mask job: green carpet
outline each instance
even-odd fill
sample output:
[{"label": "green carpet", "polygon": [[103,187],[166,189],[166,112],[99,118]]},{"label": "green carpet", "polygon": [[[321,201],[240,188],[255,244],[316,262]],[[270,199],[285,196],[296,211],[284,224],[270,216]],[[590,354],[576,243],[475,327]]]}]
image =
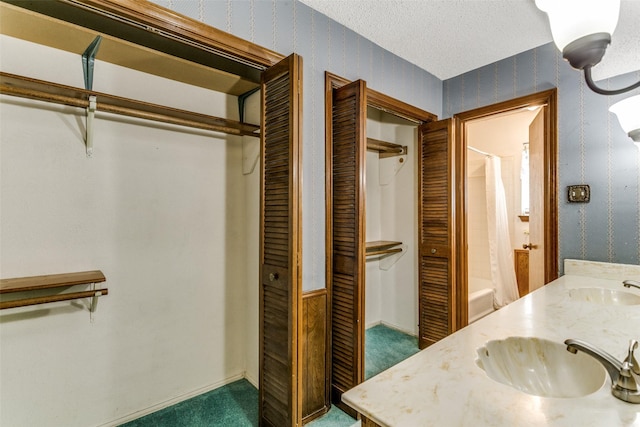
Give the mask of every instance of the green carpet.
[{"label": "green carpet", "polygon": [[350,427],[357,421],[337,407],[332,405],[330,409],[326,414],[315,420],[305,425],[311,427]]},{"label": "green carpet", "polygon": [[211,426],[230,427],[251,427],[258,426],[258,391],[248,380],[243,379],[192,398],[125,424],[126,427],[207,427]]},{"label": "green carpet", "polygon": [[[248,380],[243,379],[192,398],[125,424],[122,426],[129,427],[251,427],[258,426],[258,391]],[[370,378],[418,352],[417,338],[382,325],[378,325],[367,330],[365,336],[365,378]],[[308,424],[309,427],[351,427],[356,421],[333,405],[328,413]]]},{"label": "green carpet", "polygon": [[365,339],[365,379],[368,379],[408,358],[419,351],[417,337],[406,334],[380,324],[366,330]]}]

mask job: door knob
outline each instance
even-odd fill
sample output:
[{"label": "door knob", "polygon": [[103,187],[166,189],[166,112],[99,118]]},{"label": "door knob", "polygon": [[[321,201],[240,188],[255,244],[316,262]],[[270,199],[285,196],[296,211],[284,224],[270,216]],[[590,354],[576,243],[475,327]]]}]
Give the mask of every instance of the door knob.
[{"label": "door knob", "polygon": [[278,273],[270,273],[269,276],[269,280],[272,282],[278,279],[279,278]]},{"label": "door knob", "polygon": [[523,249],[536,249],[537,247],[537,245],[529,244],[524,244],[522,245]]}]

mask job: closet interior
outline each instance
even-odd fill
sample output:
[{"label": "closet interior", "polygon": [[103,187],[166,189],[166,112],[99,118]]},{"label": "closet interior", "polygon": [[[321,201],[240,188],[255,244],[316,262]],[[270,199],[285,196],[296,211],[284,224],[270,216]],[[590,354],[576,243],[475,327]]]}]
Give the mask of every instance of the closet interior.
[{"label": "closet interior", "polygon": [[417,237],[416,201],[417,193],[416,150],[417,124],[370,106],[367,111],[366,133],[367,137],[366,168],[366,263],[365,286],[365,329],[381,324],[411,335],[417,335],[417,255],[416,251]]},{"label": "closet interior", "polygon": [[418,211],[419,125],[435,120],[435,116],[368,88],[363,80],[351,82],[326,72],[327,144],[327,175],[330,179],[327,188],[327,272],[331,319],[330,367],[331,371],[331,401],[346,411],[351,411],[340,400],[342,393],[399,361],[378,369],[367,365],[366,328],[380,326],[415,336],[418,330],[419,309],[418,292]]},{"label": "closet interior", "polygon": [[[62,382],[70,384],[78,410],[73,412],[77,424],[124,422],[160,407],[244,378],[260,389],[260,418],[274,425],[297,425],[300,421],[301,363],[287,354],[299,355],[297,324],[301,308],[299,263],[300,249],[299,197],[301,59],[295,54],[288,58],[151,4],[108,0],[97,2],[21,2],[0,4],[2,65],[0,75],[2,143],[3,247],[2,279],[36,278],[97,269],[105,286],[86,295],[110,295],[96,310],[91,305],[90,332],[84,327],[89,299],[47,299],[51,293],[82,296],[87,284],[64,281],[62,287],[30,286],[10,293],[17,299],[57,303],[2,311],[3,331],[12,337],[3,356],[8,365],[31,367],[3,374],[3,384],[16,391],[11,398],[44,408],[31,416],[46,416],[48,405],[58,405],[55,387]],[[92,384],[104,384],[102,400],[110,403],[96,418]],[[18,339],[33,330],[46,329],[50,352],[42,352],[40,340]],[[29,386],[44,376],[50,379],[41,387]],[[25,419],[25,414],[6,414],[6,419]],[[62,368],[74,359],[74,374]],[[31,419],[33,425],[46,425],[47,419]],[[25,405],[6,405],[19,411]],[[90,348],[91,357],[79,357]],[[269,334],[278,331],[277,341]],[[55,320],[57,327],[45,328]]]},{"label": "closet interior", "polygon": [[[57,316],[61,327],[49,332],[52,339],[68,345],[53,348],[70,361],[87,339],[104,354],[92,361],[99,366],[108,360],[117,367],[104,382],[126,380],[125,376],[146,377],[146,359],[171,367],[195,387],[243,377],[258,385],[258,278],[260,189],[259,136],[237,135],[156,119],[161,109],[156,107],[152,118],[140,117],[150,105],[159,105],[175,117],[176,105],[185,121],[216,117],[238,123],[237,96],[197,89],[184,84],[101,61],[97,61],[92,94],[97,94],[98,106],[93,125],[93,150],[89,158],[86,149],[87,115],[85,106],[87,90],[81,88],[82,74],[77,55],[2,35],[2,50],[11,50],[21,63],[4,62],[1,76],[3,153],[12,165],[3,171],[4,244],[12,249],[3,255],[3,278],[73,272],[96,267],[103,271],[111,292],[92,312],[93,334],[69,340],[66,336],[90,318],[78,303],[16,308],[6,315],[18,320],[8,326],[17,334],[33,326],[33,313],[41,313],[42,322]],[[59,290],[39,288],[13,294],[17,300],[48,302],[85,292],[86,286],[75,285]],[[154,386],[138,390],[134,395],[146,394],[149,402],[162,402],[174,375],[165,370],[154,373]],[[127,359],[125,351],[111,359],[108,345],[111,328],[119,331],[121,346],[138,348],[139,359]],[[31,354],[32,362],[38,362],[38,340],[22,342],[3,354],[10,362],[14,355]],[[244,115],[247,123],[260,124],[259,91],[246,99]],[[30,395],[37,401],[56,394],[46,387]],[[33,363],[34,375],[43,375],[50,362]],[[182,351],[189,348],[189,364],[179,363]],[[105,107],[115,104],[127,114],[113,113]],[[141,323],[140,311],[123,309],[132,304],[141,308],[145,321]],[[193,327],[196,323],[207,324],[209,328]],[[128,408],[144,406],[133,401]]]}]

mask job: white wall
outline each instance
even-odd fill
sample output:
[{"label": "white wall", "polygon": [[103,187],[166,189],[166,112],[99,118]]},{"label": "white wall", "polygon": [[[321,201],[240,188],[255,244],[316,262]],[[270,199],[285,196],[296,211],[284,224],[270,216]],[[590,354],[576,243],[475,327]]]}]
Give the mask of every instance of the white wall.
[{"label": "white wall", "polygon": [[[528,243],[528,223],[520,221],[520,176],[522,145],[529,140],[528,127],[537,112],[525,110],[517,113],[509,113],[496,117],[471,121],[467,126],[467,144],[480,150],[501,156],[502,176],[508,208],[509,226],[512,248],[521,249],[523,243]],[[491,280],[487,223],[485,180],[485,159],[483,155],[467,150],[467,159],[468,213],[467,217],[468,235],[468,258],[469,276]]]},{"label": "white wall", "polygon": [[[386,270],[380,269],[380,264],[384,261],[368,260],[367,267],[366,290],[367,294],[366,325],[381,323],[412,334],[417,334],[418,315],[417,302],[417,189],[416,126],[405,121],[369,108],[367,126],[367,136],[373,138],[408,146],[408,154],[403,165],[387,185],[381,185],[379,177],[381,168],[389,167],[391,163],[398,162],[399,157],[379,159],[377,153],[367,152],[367,209],[366,213],[367,229],[367,241],[376,240],[402,241],[406,246],[403,256],[391,255],[398,258],[397,262]],[[369,307],[375,303],[376,308]]]},{"label": "white wall", "polygon": [[[36,425],[85,426],[118,423],[246,375],[257,377],[257,336],[257,271],[257,170],[247,178],[242,175],[242,149],[241,138],[101,114],[96,121],[94,157],[87,159],[83,145],[84,113],[78,109],[4,96],[0,96],[0,229],[1,239],[0,276],[5,278],[100,269],[105,273],[109,295],[101,298],[92,323],[84,300],[5,310],[0,313],[0,386],[2,393],[0,425]],[[237,119],[235,98],[98,62],[95,71],[94,90]],[[83,87],[80,57],[2,36],[0,42],[2,71]],[[247,306],[256,313],[247,315]]]}]

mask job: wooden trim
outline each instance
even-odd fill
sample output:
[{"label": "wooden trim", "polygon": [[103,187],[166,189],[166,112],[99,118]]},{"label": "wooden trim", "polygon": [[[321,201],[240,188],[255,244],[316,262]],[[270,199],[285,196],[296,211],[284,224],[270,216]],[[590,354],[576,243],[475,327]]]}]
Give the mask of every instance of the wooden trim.
[{"label": "wooden trim", "polygon": [[419,124],[437,120],[437,116],[431,113],[379,92],[368,88],[367,93],[368,105],[391,114]]},{"label": "wooden trim", "polygon": [[69,293],[37,297],[8,301],[4,301],[0,302],[0,310],[47,303],[65,301],[84,298],[103,296],[108,295],[108,289],[105,288],[93,290]]},{"label": "wooden trim", "polygon": [[[437,120],[437,115],[433,114],[421,109],[367,87],[367,105],[374,108],[381,110],[390,114],[410,121],[419,124]],[[333,89],[343,86],[352,81],[327,71],[325,73],[325,88],[329,87]]]},{"label": "wooden trim", "polygon": [[361,415],[361,427],[382,427],[374,421],[367,417],[363,415]]},{"label": "wooden trim", "polygon": [[148,31],[179,42],[209,52],[219,53],[241,62],[263,69],[274,65],[286,57],[278,53],[222,31],[154,3],[143,0],[136,1],[124,0],[56,0],[56,3],[66,4],[85,9],[121,21],[144,28]]},{"label": "wooden trim", "polygon": [[514,265],[519,294],[521,298],[529,293],[529,251],[524,249],[514,249]]},{"label": "wooden trim", "polygon": [[454,134],[451,141],[453,153],[453,170],[451,175],[455,182],[453,195],[454,205],[452,209],[454,217],[453,226],[455,231],[453,241],[455,256],[455,266],[456,296],[454,302],[456,309],[456,323],[454,332],[468,325],[468,261],[467,238],[466,170],[467,150],[461,148],[463,136],[463,126],[459,118],[453,117]]},{"label": "wooden trim", "polygon": [[[154,74],[176,78],[174,67],[166,67],[167,57],[180,58],[182,69],[196,74],[189,77],[179,76],[177,80],[205,87],[210,87],[203,78],[204,68],[210,70],[220,76],[227,74],[228,78],[220,87],[236,94],[243,93],[242,88],[259,83],[261,71],[285,58],[280,54],[212,27],[145,0],[56,0],[42,1],[2,0],[6,3],[83,28],[89,31],[106,36],[110,44],[115,38],[129,46],[133,45],[164,54],[164,59],[155,65],[148,63],[136,65],[135,58],[123,59],[116,53],[106,55],[109,61],[116,63],[121,62]],[[79,40],[69,40],[55,33],[57,47],[70,51]],[[233,83],[233,77],[238,78],[238,84]],[[32,30],[36,34],[38,30],[36,25]],[[122,54],[131,56],[131,51]]]},{"label": "wooden trim", "polygon": [[333,224],[333,151],[332,137],[333,133],[332,113],[334,80],[332,78],[330,73],[325,71],[325,83],[324,87],[325,91],[325,152],[325,288],[327,292],[327,348],[326,369],[325,373],[327,390],[327,406],[331,406],[332,359],[332,308],[332,287],[333,265]]},{"label": "wooden trim", "polygon": [[83,89],[6,73],[0,71],[0,93],[25,98],[38,100],[81,108],[87,108],[89,104],[89,96],[96,96],[97,100],[96,111],[101,112],[111,113],[165,123],[231,134],[259,137],[259,126],[241,123],[237,121],[173,108]]},{"label": "wooden trim", "polygon": [[304,292],[302,296],[303,309],[302,340],[303,389],[302,402],[302,423],[305,424],[328,412],[330,407],[329,392],[330,382],[326,375],[327,367],[330,362],[326,349],[329,341],[329,334],[327,330],[327,290],[323,288],[316,290]]},{"label": "wooden trim", "polygon": [[[66,51],[79,56],[99,35],[102,39],[95,59],[180,82],[238,96],[258,87],[258,83],[231,73],[195,62],[112,36],[100,31],[94,30],[0,1],[0,33],[34,43]],[[98,73],[95,80],[100,81],[102,76]]]},{"label": "wooden trim", "polygon": [[37,290],[80,285],[94,283],[99,283],[107,281],[104,275],[100,270],[91,271],[35,276],[4,279],[0,279],[0,294],[6,293],[30,291]]},{"label": "wooden trim", "polygon": [[[544,168],[545,184],[544,192],[545,196],[545,283],[555,280],[558,276],[558,150],[557,131],[558,127],[557,118],[557,88],[544,91],[483,107],[459,113],[455,115],[459,120],[458,131],[459,137],[455,143],[460,154],[461,170],[461,178],[466,176],[467,165],[466,160],[466,122],[473,120],[528,107],[543,106],[545,117],[545,164]],[[468,268],[467,261],[460,263],[459,268],[462,280],[467,281]],[[467,247],[466,225],[464,231],[458,234],[458,246]],[[462,205],[462,209],[466,213],[466,185],[460,189],[463,194],[459,200]]]},{"label": "wooden trim", "polygon": [[338,88],[347,84],[351,82],[351,81],[345,78],[339,76],[335,74],[325,71],[325,89],[333,89]]},{"label": "wooden trim", "polygon": [[[0,279],[0,294],[4,294],[42,290],[105,282],[106,278],[102,272],[98,270],[90,271],[47,275],[4,279]],[[17,299],[13,300],[0,302],[0,310],[46,303],[64,301],[83,298],[103,296],[108,294],[107,288],[84,291]]]},{"label": "wooden trim", "polygon": [[557,95],[557,89],[550,89],[548,90],[508,100],[498,103],[469,110],[455,114],[455,117],[459,118],[464,123],[468,121],[487,117],[502,113],[530,107],[547,106],[551,107],[550,104]]}]

